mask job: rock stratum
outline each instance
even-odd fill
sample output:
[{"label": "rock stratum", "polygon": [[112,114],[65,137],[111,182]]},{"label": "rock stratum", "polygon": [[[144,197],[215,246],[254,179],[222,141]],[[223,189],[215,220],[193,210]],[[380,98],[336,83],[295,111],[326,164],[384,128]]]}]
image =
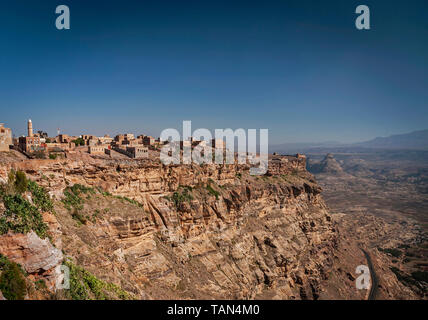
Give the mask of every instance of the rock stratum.
[{"label": "rock stratum", "polygon": [[[361,248],[362,244],[342,237],[340,227],[330,214],[321,197],[321,188],[307,171],[305,157],[287,157],[271,159],[267,176],[249,176],[248,165],[185,165],[165,166],[155,161],[93,159],[89,156],[84,159],[5,161],[0,167],[0,178],[5,182],[11,169],[24,172],[29,179],[46,188],[54,202],[54,215],[44,214],[44,219],[49,227],[50,240],[55,247],[33,241],[38,250],[30,250],[18,244],[37,235],[8,233],[1,238],[0,253],[28,268],[35,278],[52,277],[52,270],[60,264],[60,251],[64,254],[63,260],[72,262],[106,283],[114,285],[116,294],[109,298],[124,297],[124,293],[118,294],[118,288],[134,299],[367,299],[369,290],[357,290],[355,286],[356,267],[367,262]],[[411,294],[385,269],[386,278],[380,277],[378,298],[413,298]],[[65,298],[50,286],[47,293],[30,294],[29,298]],[[86,186],[76,192],[72,186]]]}]

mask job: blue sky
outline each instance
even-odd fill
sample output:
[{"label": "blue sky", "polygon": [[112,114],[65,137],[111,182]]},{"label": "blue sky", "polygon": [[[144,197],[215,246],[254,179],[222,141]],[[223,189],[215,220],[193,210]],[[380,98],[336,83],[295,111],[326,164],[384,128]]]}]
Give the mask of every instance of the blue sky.
[{"label": "blue sky", "polygon": [[[128,132],[158,135],[164,129],[170,127],[181,129],[182,120],[192,120],[192,128],[268,128],[270,143],[336,141],[349,142],[428,128],[428,5],[426,1],[280,1],[126,1],[49,1],[28,1],[0,0],[0,121],[11,127],[16,136],[25,133],[26,119],[31,118],[35,129],[42,129],[54,135],[58,127],[66,134],[95,134]],[[369,5],[371,12],[371,31],[360,31],[355,28],[355,8],[360,4]],[[60,4],[68,5],[71,13],[71,30],[60,31],[55,28],[55,7]]]}]

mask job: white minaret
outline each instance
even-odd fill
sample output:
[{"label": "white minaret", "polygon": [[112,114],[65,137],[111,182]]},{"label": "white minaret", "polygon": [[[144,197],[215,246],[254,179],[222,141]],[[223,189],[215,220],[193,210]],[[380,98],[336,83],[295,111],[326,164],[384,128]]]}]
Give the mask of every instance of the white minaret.
[{"label": "white minaret", "polygon": [[30,118],[28,121],[28,137],[33,137],[33,131],[32,122]]}]

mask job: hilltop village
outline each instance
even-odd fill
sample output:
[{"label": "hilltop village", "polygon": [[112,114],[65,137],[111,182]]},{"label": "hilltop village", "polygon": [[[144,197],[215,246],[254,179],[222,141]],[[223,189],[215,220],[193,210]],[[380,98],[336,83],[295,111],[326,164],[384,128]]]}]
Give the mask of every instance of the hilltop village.
[{"label": "hilltop village", "polygon": [[[163,141],[159,138],[156,139],[152,136],[141,134],[137,136],[131,133],[119,134],[112,138],[107,134],[101,137],[93,135],[84,134],[79,136],[73,136],[60,133],[55,137],[49,137],[47,133],[40,130],[34,132],[31,118],[27,123],[27,135],[14,138],[11,129],[4,126],[4,123],[0,123],[0,151],[6,151],[15,150],[23,154],[28,158],[33,159],[50,159],[65,158],[74,154],[87,154],[101,158],[121,158],[140,159],[149,158],[149,155],[158,156],[162,146],[168,143],[168,141]],[[181,150],[187,146],[193,148],[199,145],[206,146],[206,141],[196,140],[191,137],[189,141],[180,141],[180,146]],[[217,139],[212,139],[212,148],[225,148],[225,144],[223,140]]]},{"label": "hilltop village", "polygon": [[163,143],[151,136],[145,135],[139,135],[136,137],[129,133],[117,135],[113,138],[108,135],[100,137],[89,135],[72,136],[58,133],[57,137],[49,137],[46,132],[40,131],[34,132],[32,120],[28,120],[27,127],[27,135],[16,138],[12,138],[12,132],[10,128],[6,128],[1,122],[0,127],[0,151],[8,151],[11,149],[19,151],[29,158],[38,159],[54,159],[64,157],[68,154],[83,153],[87,153],[91,155],[106,156],[113,158],[122,156],[135,159],[148,157],[149,150],[158,150]]},{"label": "hilltop village", "polygon": [[[137,136],[131,133],[119,134],[112,138],[107,134],[101,137],[93,135],[84,134],[79,136],[73,136],[60,133],[55,137],[49,137],[47,133],[40,130],[34,133],[33,124],[30,118],[27,123],[27,135],[16,138],[12,136],[12,130],[0,122],[0,151],[7,151],[14,150],[22,154],[27,158],[32,159],[44,159],[79,158],[89,154],[92,158],[107,159],[149,159],[154,160],[159,159],[159,154],[163,145],[170,143],[148,135],[141,134]],[[288,162],[288,156],[281,156],[274,153],[269,156],[271,170],[277,171],[281,167],[281,163]],[[198,146],[206,147],[206,141],[196,139],[190,136],[190,140],[180,141],[180,146],[181,152],[186,147],[194,148]],[[211,139],[211,147],[223,149],[226,153],[226,141],[219,139]],[[299,154],[292,157],[297,159],[301,166],[306,164],[306,156]],[[247,154],[248,158],[253,157],[253,155]]]}]

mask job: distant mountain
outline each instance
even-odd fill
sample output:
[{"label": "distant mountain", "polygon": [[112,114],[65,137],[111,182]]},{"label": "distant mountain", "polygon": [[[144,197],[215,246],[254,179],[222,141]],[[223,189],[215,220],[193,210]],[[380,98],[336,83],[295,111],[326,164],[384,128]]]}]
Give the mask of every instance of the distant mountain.
[{"label": "distant mountain", "polygon": [[387,137],[378,137],[372,140],[360,143],[353,144],[355,145],[353,146],[370,148],[393,149],[417,149],[428,150],[428,130],[422,130],[420,131],[415,131],[410,133],[404,134],[394,135]]},{"label": "distant mountain", "polygon": [[326,142],[318,142],[296,143],[286,143],[274,145],[269,145],[269,152],[276,152],[282,154],[286,154],[305,153],[309,150],[326,149],[344,145],[339,142],[333,141],[328,141]]},{"label": "distant mountain", "polygon": [[325,157],[322,161],[313,163],[308,166],[309,171],[316,174],[320,173],[337,174],[342,174],[343,170],[341,166],[336,160],[333,155],[329,153]]},{"label": "distant mountain", "polygon": [[352,153],[375,152],[378,150],[421,150],[428,151],[428,130],[422,130],[404,134],[394,135],[387,137],[380,137],[367,141],[358,143],[348,144],[337,142],[304,143],[287,143],[269,146],[269,152],[273,153],[274,152],[282,154],[293,154],[297,153],[310,154],[343,153]]}]

